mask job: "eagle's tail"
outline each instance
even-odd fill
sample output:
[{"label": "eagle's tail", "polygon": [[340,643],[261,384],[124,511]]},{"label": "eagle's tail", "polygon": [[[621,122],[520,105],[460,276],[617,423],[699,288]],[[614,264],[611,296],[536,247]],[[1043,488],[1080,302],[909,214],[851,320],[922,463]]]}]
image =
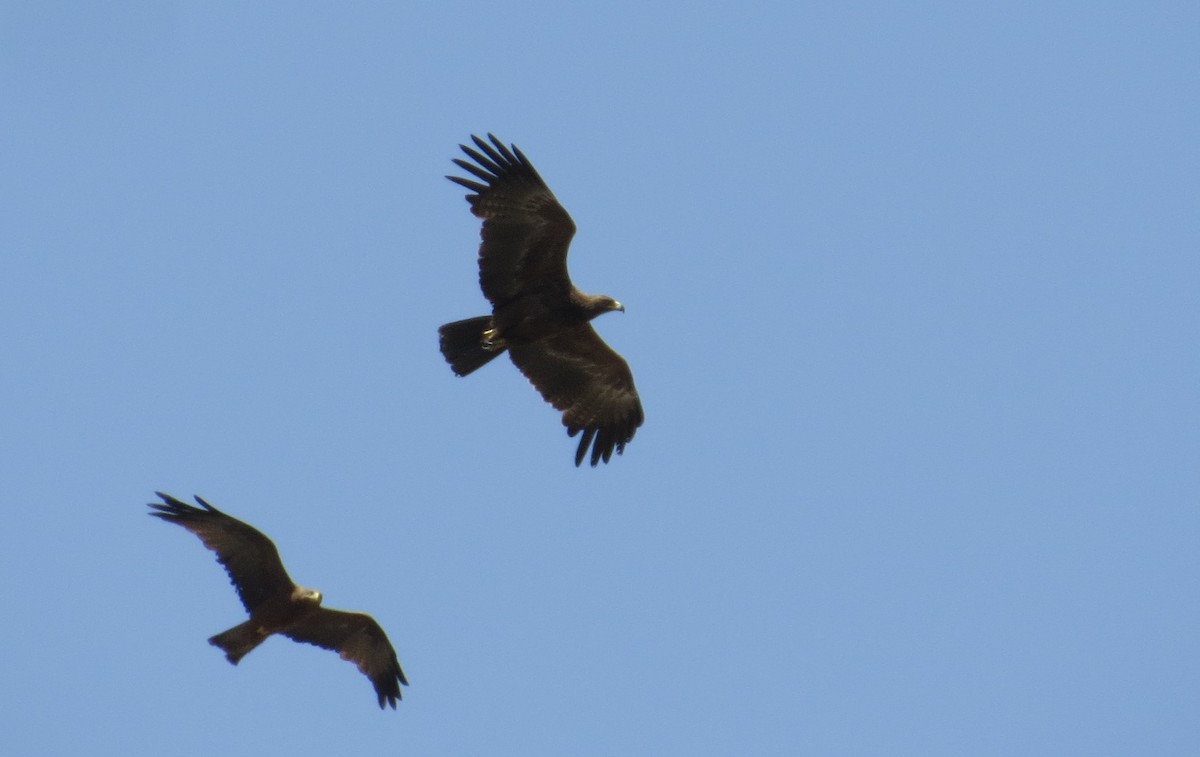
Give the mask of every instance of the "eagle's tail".
[{"label": "eagle's tail", "polygon": [[237,665],[240,659],[264,641],[268,637],[260,632],[253,620],[249,620],[210,638],[209,643],[222,649],[230,663]]},{"label": "eagle's tail", "polygon": [[483,346],[483,334],[490,324],[491,316],[482,316],[445,324],[439,328],[440,348],[442,353],[454,372],[459,376],[467,376],[505,351],[503,346],[488,349]]}]

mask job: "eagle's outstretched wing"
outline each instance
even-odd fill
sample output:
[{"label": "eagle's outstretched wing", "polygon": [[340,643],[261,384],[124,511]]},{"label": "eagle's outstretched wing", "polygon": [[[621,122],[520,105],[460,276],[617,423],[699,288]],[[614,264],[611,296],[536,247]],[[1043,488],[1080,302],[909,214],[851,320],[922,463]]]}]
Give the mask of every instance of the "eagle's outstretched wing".
[{"label": "eagle's outstretched wing", "polygon": [[615,450],[619,455],[643,422],[644,414],[631,372],[625,360],[605,343],[587,323],[528,345],[512,345],[509,350],[512,360],[548,402],[563,413],[563,423],[572,437],[582,432],[575,459],[577,467],[585,459],[591,446],[590,464],[595,467],[599,461],[608,462]]},{"label": "eagle's outstretched wing", "polygon": [[199,497],[195,498],[203,509],[190,505],[163,493],[155,492],[165,503],[150,503],[150,507],[156,509],[151,515],[182,526],[198,536],[208,549],[216,553],[218,561],[224,566],[246,611],[251,613],[270,598],[289,597],[295,586],[284,568],[274,543],[257,529],[218,510]]},{"label": "eagle's outstretched wing", "polygon": [[312,644],[338,652],[342,659],[355,663],[360,671],[369,678],[375,689],[381,709],[388,703],[394,710],[401,697],[400,684],[409,685],[391,644],[381,626],[370,615],[322,608],[287,628],[283,633],[295,641]]},{"label": "eagle's outstretched wing", "polygon": [[576,230],[575,224],[526,157],[514,146],[509,148],[489,133],[490,144],[477,136],[471,137],[479,150],[463,145],[459,146],[476,163],[454,158],[456,164],[482,181],[450,176],[446,178],[472,191],[467,197],[473,213],[483,220],[479,253],[480,283],[483,293],[496,309],[523,295],[531,293],[552,294],[565,300],[572,288],[566,264],[569,244]]}]

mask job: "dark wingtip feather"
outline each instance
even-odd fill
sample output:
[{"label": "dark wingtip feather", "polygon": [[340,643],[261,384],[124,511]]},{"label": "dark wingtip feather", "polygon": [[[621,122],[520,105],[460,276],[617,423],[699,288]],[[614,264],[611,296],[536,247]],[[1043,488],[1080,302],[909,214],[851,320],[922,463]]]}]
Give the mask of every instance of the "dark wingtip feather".
[{"label": "dark wingtip feather", "polygon": [[451,161],[465,170],[469,171],[486,182],[490,183],[505,172],[505,167],[489,159],[480,153],[469,148],[464,148],[464,152],[475,161],[476,165],[456,158]]},{"label": "dark wingtip feather", "polygon": [[[493,144],[489,144],[476,135],[471,135],[475,144],[497,163],[502,163],[503,161],[501,154],[504,149],[503,145],[494,135],[489,132],[488,136]],[[501,151],[497,153],[497,147]]]},{"label": "dark wingtip feather", "polygon": [[377,695],[379,707],[382,711],[389,705],[393,710],[397,709],[397,703],[402,700],[402,691],[399,684],[409,685],[397,662],[395,670],[388,673],[387,677],[377,680],[373,680]]},{"label": "dark wingtip feather", "polygon": [[600,462],[609,463],[614,452],[618,455],[622,455],[626,444],[631,440],[640,421],[625,433],[613,429],[601,428],[568,427],[568,436],[572,438],[583,432],[577,448],[575,458],[576,467],[581,466],[583,460],[587,458],[591,467],[597,467]]},{"label": "dark wingtip feather", "polygon": [[[486,151],[486,155],[466,146],[462,146],[463,152],[489,172],[498,176],[505,172],[505,162],[503,158],[492,149],[486,145],[482,148]],[[454,162],[458,163],[460,159],[454,159]],[[471,169],[478,173],[478,169]]]},{"label": "dark wingtip feather", "polygon": [[156,490],[155,494],[164,501],[161,503],[146,503],[152,508],[156,511],[148,514],[165,519],[174,519],[191,511],[198,509],[179,500],[172,496]]},{"label": "dark wingtip feather", "polygon": [[489,132],[487,136],[491,143],[476,135],[472,135],[471,140],[478,149],[462,144],[458,146],[474,163],[457,158],[452,158],[452,162],[482,180],[484,185],[468,184],[466,180],[456,177],[445,177],[479,194],[483,194],[499,181],[510,181],[535,186],[548,191],[544,181],[528,159],[515,144],[507,146],[493,134]]},{"label": "dark wingtip feather", "polygon": [[206,509],[211,512],[217,514],[222,514],[221,512],[198,495],[193,495],[194,499],[201,505]]},{"label": "dark wingtip feather", "polygon": [[535,174],[537,173],[529,160],[519,148],[515,144],[512,145],[512,149],[518,161]]},{"label": "dark wingtip feather", "polygon": [[[583,429],[583,434],[578,445],[575,457],[575,466],[579,467],[584,459],[591,444],[596,434],[596,428]],[[569,432],[569,436],[573,436],[581,429],[575,429]],[[596,458],[594,454],[591,463],[592,468],[596,466]]]},{"label": "dark wingtip feather", "polygon": [[198,495],[194,495],[194,500],[202,506],[203,510],[163,492],[156,491],[155,494],[162,499],[164,503],[148,503],[148,506],[162,512],[154,512],[149,514],[160,517],[181,516],[193,514],[202,514],[206,511],[216,514],[223,514]]},{"label": "dark wingtip feather", "polygon": [[489,132],[489,137],[492,141],[500,155],[502,156],[506,165],[512,165],[518,163],[517,159],[514,155],[512,150],[516,149],[514,144],[511,149],[493,135]]},{"label": "dark wingtip feather", "polygon": [[[445,178],[471,191],[477,195],[487,191],[487,186],[464,178],[447,175]],[[472,195],[468,195],[469,200]]]}]

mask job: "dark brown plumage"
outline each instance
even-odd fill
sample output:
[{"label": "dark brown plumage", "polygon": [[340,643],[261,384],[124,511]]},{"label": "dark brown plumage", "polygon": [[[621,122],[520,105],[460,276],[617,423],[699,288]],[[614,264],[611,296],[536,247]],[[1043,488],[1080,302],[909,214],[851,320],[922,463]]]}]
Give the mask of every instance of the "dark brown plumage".
[{"label": "dark brown plumage", "polygon": [[452,176],[446,177],[473,192],[466,197],[474,214],[483,220],[479,253],[480,286],[493,308],[492,314],[446,324],[439,329],[441,351],[457,376],[466,376],[507,350],[513,362],[548,402],[560,412],[570,437],[582,433],[575,457],[576,467],[590,454],[590,465],[609,461],[614,450],[620,455],[645,418],[629,365],[600,338],[589,322],[600,314],[625,308],[610,296],[582,294],[570,281],[565,260],[576,225],[517,146],[509,148],[489,133],[490,144],[475,135],[471,138],[478,149],[459,145],[475,163],[455,158],[453,162],[481,181]]},{"label": "dark brown plumage", "polygon": [[233,665],[272,634],[279,633],[299,642],[313,644],[339,653],[342,658],[355,664],[373,683],[381,709],[388,703],[394,710],[401,697],[400,684],[408,685],[393,648],[380,625],[368,615],[327,609],[320,606],[322,595],[317,591],[298,586],[289,578],[272,541],[253,527],[219,511],[199,497],[195,498],[203,509],[182,502],[168,495],[156,492],[165,504],[151,503],[151,515],[182,526],[198,536],[208,549],[213,550],[226,571],[251,619],[209,639],[210,643],[224,650],[227,658]]}]

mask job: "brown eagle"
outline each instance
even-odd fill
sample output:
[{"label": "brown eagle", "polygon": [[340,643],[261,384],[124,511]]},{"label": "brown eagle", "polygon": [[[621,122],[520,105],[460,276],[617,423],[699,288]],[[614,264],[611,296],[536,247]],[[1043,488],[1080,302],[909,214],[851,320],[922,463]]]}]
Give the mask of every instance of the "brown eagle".
[{"label": "brown eagle", "polygon": [[150,503],[151,515],[182,526],[199,537],[206,547],[216,553],[218,560],[225,568],[250,619],[209,639],[210,643],[224,650],[227,658],[233,665],[272,634],[280,633],[298,642],[308,643],[338,652],[343,659],[354,663],[373,683],[381,709],[387,702],[394,710],[401,697],[400,684],[409,685],[393,648],[383,630],[375,620],[365,614],[321,608],[322,593],[296,585],[289,577],[271,540],[253,527],[219,511],[199,497],[195,498],[203,510],[159,492],[155,492],[166,504]]},{"label": "brown eagle", "polygon": [[478,149],[459,145],[475,164],[457,158],[452,161],[481,181],[452,176],[445,177],[473,192],[467,198],[473,214],[483,220],[479,261],[481,290],[492,306],[492,314],[446,324],[439,329],[441,351],[455,373],[464,377],[507,350],[516,366],[551,405],[560,411],[570,437],[583,432],[575,456],[576,467],[590,454],[590,465],[609,461],[614,450],[620,455],[645,418],[628,363],[601,339],[589,322],[601,314],[625,308],[610,296],[583,294],[572,285],[566,266],[568,247],[577,227],[523,153],[514,144],[510,149],[489,133],[490,144],[477,136],[471,136]]}]

